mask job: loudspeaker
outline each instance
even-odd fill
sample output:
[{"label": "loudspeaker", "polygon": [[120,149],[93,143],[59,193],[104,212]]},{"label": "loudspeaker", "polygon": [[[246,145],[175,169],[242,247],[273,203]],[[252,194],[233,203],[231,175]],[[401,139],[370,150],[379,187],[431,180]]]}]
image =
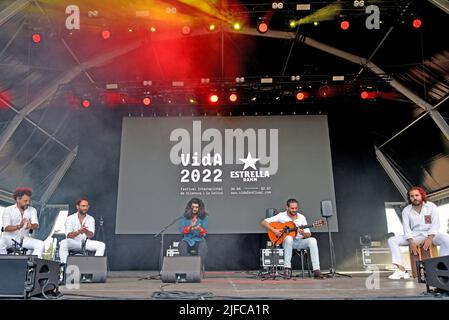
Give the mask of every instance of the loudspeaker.
[{"label": "loudspeaker", "polygon": [[21,297],[26,298],[39,295],[52,291],[56,291],[59,287],[59,276],[60,272],[59,263],[54,261],[40,259],[35,256],[23,255],[19,256],[13,255],[2,255],[0,258],[0,297]]},{"label": "loudspeaker", "polygon": [[[69,280],[69,281],[73,280],[72,274],[77,275],[77,271],[79,271],[79,278],[78,280],[82,283],[101,283],[106,282],[107,274],[107,256],[68,256],[67,261],[65,278]],[[78,269],[74,269],[75,266]]]},{"label": "loudspeaker", "polygon": [[321,213],[322,217],[330,217],[333,215],[333,211],[332,202],[329,200],[324,200],[322,201],[321,202]]},{"label": "loudspeaker", "polygon": [[426,282],[428,286],[435,287],[449,292],[449,256],[443,256],[439,257],[433,258],[423,260],[423,263],[425,271]]},{"label": "loudspeaker", "polygon": [[273,208],[267,208],[266,211],[266,218],[268,218],[272,217],[277,214],[277,209]]},{"label": "loudspeaker", "polygon": [[180,256],[178,257],[164,257],[163,262],[161,273],[161,278],[162,282],[201,282],[201,256]]}]

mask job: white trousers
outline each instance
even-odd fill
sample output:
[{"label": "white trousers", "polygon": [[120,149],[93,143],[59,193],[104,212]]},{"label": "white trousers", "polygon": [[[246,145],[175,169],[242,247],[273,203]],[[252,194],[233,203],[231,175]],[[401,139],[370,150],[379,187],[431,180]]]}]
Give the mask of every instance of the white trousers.
[{"label": "white trousers", "polygon": [[[390,248],[392,255],[392,263],[400,266],[404,266],[402,259],[400,251],[400,246],[408,246],[409,244],[407,240],[403,234],[399,236],[395,236],[388,239],[388,244]],[[433,244],[440,247],[440,256],[444,256],[449,255],[449,235],[440,233],[438,233],[433,239]],[[424,242],[426,237],[421,236],[413,239],[416,242]]]},{"label": "white trousers", "polygon": [[5,241],[1,236],[0,238],[0,254],[7,254],[7,246]]},{"label": "white trousers", "polygon": [[[67,258],[69,254],[69,250],[76,250],[80,251],[82,248],[82,240],[68,239],[63,239],[59,244],[59,254],[61,263],[67,263]],[[105,251],[105,243],[99,241],[87,239],[85,248],[87,251],[91,251],[95,252],[95,256],[103,256]]]},{"label": "white trousers", "polygon": [[319,253],[316,239],[314,237],[310,237],[305,239],[292,238],[291,236],[286,236],[283,242],[284,253],[285,257],[284,256],[285,261],[284,266],[287,268],[291,268],[292,249],[298,249],[296,250],[305,249],[309,249],[310,251],[311,259],[313,270],[320,270]]},{"label": "white trousers", "polygon": [[[39,257],[37,258],[42,258],[42,257],[44,250],[45,245],[43,241],[29,237],[24,237],[22,245],[22,247],[28,250],[32,250],[32,255],[35,255]],[[5,236],[3,236],[3,241],[6,246],[4,250],[4,254],[6,254],[6,249],[11,248],[15,245],[14,244],[11,237]],[[0,253],[2,253],[3,255],[2,249],[2,245],[0,240]],[[21,240],[13,238],[15,239],[15,240],[19,242]]]}]

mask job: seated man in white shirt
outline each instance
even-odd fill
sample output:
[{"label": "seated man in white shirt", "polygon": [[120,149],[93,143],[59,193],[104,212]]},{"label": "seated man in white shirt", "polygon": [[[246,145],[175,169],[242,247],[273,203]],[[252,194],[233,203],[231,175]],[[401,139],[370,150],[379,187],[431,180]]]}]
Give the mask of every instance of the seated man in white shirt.
[{"label": "seated man in white shirt", "polygon": [[434,203],[427,201],[425,190],[419,187],[413,187],[408,191],[409,205],[402,210],[402,222],[404,231],[404,235],[395,236],[388,239],[388,243],[392,254],[392,262],[399,268],[388,278],[394,280],[405,279],[409,279],[410,277],[403,265],[400,252],[400,246],[409,246],[412,253],[418,255],[418,245],[422,244],[422,250],[428,250],[432,243],[440,246],[440,256],[449,255],[449,235],[445,234],[439,233],[440,223],[437,207]]},{"label": "seated man in white shirt", "polygon": [[90,240],[94,237],[95,231],[95,221],[93,217],[87,213],[89,209],[89,202],[87,198],[79,199],[76,204],[77,212],[67,217],[66,223],[65,224],[66,238],[60,242],[59,254],[61,263],[66,264],[69,253],[69,250],[81,251],[82,249],[83,241],[85,241],[85,249],[88,251],[94,251],[96,256],[103,256],[105,251],[105,243],[94,240]]},{"label": "seated man in white shirt", "polygon": [[[6,207],[4,210],[2,219],[4,231],[3,236],[3,240],[6,245],[6,249],[14,246],[14,242],[21,244],[22,248],[32,250],[32,254],[38,256],[38,258],[42,258],[45,245],[42,240],[34,239],[30,236],[30,230],[35,230],[39,226],[36,209],[30,206],[32,190],[28,188],[17,188],[14,193],[13,196],[16,202],[16,204]],[[0,244],[0,252],[2,251]]]},{"label": "seated man in white shirt", "polygon": [[[310,251],[313,273],[315,278],[322,279],[323,277],[320,271],[319,253],[316,239],[311,236],[310,229],[298,229],[297,236],[293,239],[291,235],[286,236],[282,243],[284,250],[284,277],[288,279],[292,276],[291,266],[292,250],[293,248],[298,250],[303,249],[309,249]],[[285,223],[291,221],[293,221],[296,226],[300,226],[307,225],[306,217],[298,212],[298,201],[295,199],[288,199],[285,212],[281,212],[274,216],[263,220],[262,224],[266,229],[271,231],[278,237],[282,235],[282,230],[276,229],[271,226],[270,223],[275,222]]]}]

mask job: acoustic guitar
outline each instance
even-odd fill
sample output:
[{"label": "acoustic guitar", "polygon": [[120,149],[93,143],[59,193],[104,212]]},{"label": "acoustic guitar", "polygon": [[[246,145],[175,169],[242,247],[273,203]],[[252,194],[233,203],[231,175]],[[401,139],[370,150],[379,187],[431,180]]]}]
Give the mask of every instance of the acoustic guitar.
[{"label": "acoustic guitar", "polygon": [[282,235],[279,237],[276,236],[275,233],[268,229],[268,237],[272,243],[281,244],[285,238],[285,237],[289,235],[296,238],[298,228],[299,229],[303,229],[315,227],[320,227],[326,224],[325,219],[319,219],[311,224],[299,226],[296,226],[293,221],[289,221],[284,223],[278,222],[274,222],[270,223],[271,227],[283,231]]}]

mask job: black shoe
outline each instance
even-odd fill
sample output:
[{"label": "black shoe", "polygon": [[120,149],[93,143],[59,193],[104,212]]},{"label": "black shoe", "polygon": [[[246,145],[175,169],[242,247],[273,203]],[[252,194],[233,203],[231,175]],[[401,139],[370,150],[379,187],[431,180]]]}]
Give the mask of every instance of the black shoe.
[{"label": "black shoe", "polygon": [[291,279],[292,277],[292,269],[290,268],[285,268],[284,271],[284,278],[287,279]]},{"label": "black shoe", "polygon": [[314,278],[317,279],[324,279],[324,277],[321,272],[320,270],[314,270],[313,273]]}]

